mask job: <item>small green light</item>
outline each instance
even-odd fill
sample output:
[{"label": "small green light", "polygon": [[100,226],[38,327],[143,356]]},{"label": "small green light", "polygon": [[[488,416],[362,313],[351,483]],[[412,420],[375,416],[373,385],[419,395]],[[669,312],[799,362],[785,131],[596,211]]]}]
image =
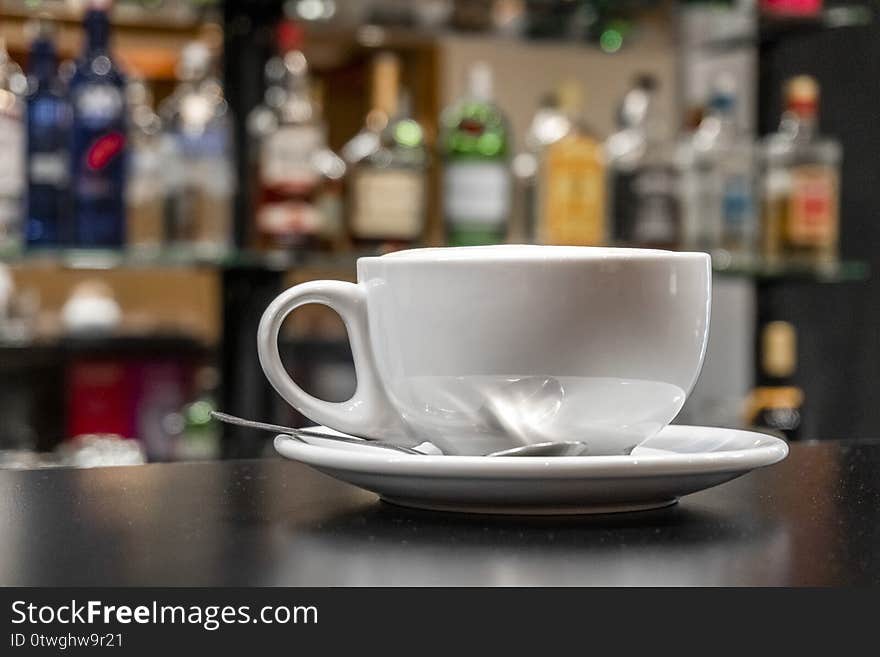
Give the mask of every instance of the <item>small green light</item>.
[{"label": "small green light", "polygon": [[622,47],[623,41],[623,36],[617,29],[609,28],[604,31],[601,35],[599,41],[600,48],[607,53],[613,53],[618,51]]},{"label": "small green light", "polygon": [[207,424],[211,419],[212,406],[208,403],[204,401],[196,401],[190,406],[189,413],[191,422],[195,424]]},{"label": "small green light", "polygon": [[399,122],[395,128],[395,138],[397,142],[405,146],[412,147],[419,145],[422,140],[422,131],[418,123],[412,120],[404,120]]},{"label": "small green light", "polygon": [[489,156],[498,154],[502,147],[502,138],[496,133],[490,132],[482,135],[478,138],[477,148],[481,154]]}]

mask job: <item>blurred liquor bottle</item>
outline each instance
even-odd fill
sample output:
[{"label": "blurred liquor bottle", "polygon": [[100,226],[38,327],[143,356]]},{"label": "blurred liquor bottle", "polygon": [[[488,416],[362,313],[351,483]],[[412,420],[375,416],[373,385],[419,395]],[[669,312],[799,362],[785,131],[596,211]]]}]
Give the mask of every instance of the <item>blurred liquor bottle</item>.
[{"label": "blurred liquor bottle", "polygon": [[548,93],[541,98],[537,109],[527,129],[524,141],[525,149],[513,159],[512,167],[516,182],[515,196],[511,232],[511,238],[514,242],[535,240],[537,231],[536,200],[536,191],[538,164],[546,148],[566,134],[570,128],[570,122],[560,109],[556,93]]},{"label": "blurred liquor bottle", "polygon": [[753,141],[739,132],[735,116],[737,98],[735,81],[729,76],[721,76],[713,87],[709,98],[707,111],[689,142],[685,168],[685,247],[710,251],[722,248],[736,258],[748,257],[753,252],[757,228],[757,214],[755,198],[755,157]]},{"label": "blurred liquor bottle", "polygon": [[221,85],[214,75],[213,55],[207,44],[196,41],[184,46],[178,68],[179,82],[173,93],[160,106],[159,114],[162,121],[164,165],[166,176],[165,227],[166,241],[171,244],[193,249],[199,256],[217,256],[228,250],[232,236],[232,200],[237,187],[232,161],[233,139],[231,118]]},{"label": "blurred liquor bottle", "polygon": [[790,323],[781,321],[774,321],[766,324],[762,331],[760,347],[761,365],[761,382],[750,395],[746,403],[745,419],[747,426],[757,427],[779,433],[789,440],[797,440],[800,436],[800,431],[805,393],[792,382],[797,364],[797,342],[796,331]]},{"label": "blurred liquor bottle", "polygon": [[511,211],[512,177],[508,159],[512,145],[507,119],[493,101],[492,71],[485,62],[476,62],[469,71],[466,96],[442,112],[440,145],[444,160],[443,183],[443,202],[448,244],[455,246],[493,244],[506,240]]},{"label": "blurred liquor bottle", "polygon": [[820,13],[823,7],[823,0],[760,0],[760,11],[767,15],[796,18],[813,17]]},{"label": "blurred liquor bottle", "polygon": [[215,394],[220,377],[214,368],[205,366],[198,369],[195,373],[196,398],[184,406],[182,413],[184,423],[182,432],[174,449],[174,460],[209,460],[219,458],[221,454],[220,431],[219,423],[210,415],[216,408]]},{"label": "blurred liquor bottle", "polygon": [[367,115],[364,128],[343,148],[344,156],[351,166],[348,184],[349,221],[348,225],[352,239],[362,245],[399,247],[420,241],[424,236],[426,220],[428,154],[426,150],[423,129],[412,116],[408,94],[399,92],[400,62],[397,55],[382,52],[374,61],[373,73],[372,108]]},{"label": "blurred liquor bottle", "polygon": [[0,37],[0,249],[5,250],[21,247],[21,232],[22,196],[24,192],[25,180],[24,154],[25,150],[25,133],[23,105],[20,96],[26,91],[26,81],[20,67],[10,58],[5,46],[5,41]]},{"label": "blurred liquor bottle", "polygon": [[282,22],[277,33],[279,55],[266,63],[267,89],[263,103],[252,111],[247,121],[250,138],[250,155],[256,177],[254,186],[254,237],[257,248],[268,251],[282,251],[293,248],[318,246],[332,238],[335,232],[333,213],[323,201],[328,193],[329,181],[341,178],[345,170],[344,165],[326,146],[326,127],[321,117],[320,105],[313,100],[307,61],[302,52],[302,30],[292,22]]},{"label": "blurred liquor bottle", "polygon": [[70,83],[69,92],[73,115],[71,147],[71,183],[73,203],[73,245],[81,247],[113,248],[123,246],[125,238],[125,197],[127,145],[125,97],[124,93],[125,81],[109,50],[110,26],[106,0],[92,0],[84,16],[85,47]]},{"label": "blurred liquor bottle", "polygon": [[762,153],[765,169],[762,194],[762,247],[765,257],[770,261],[784,259],[805,264],[818,265],[833,263],[838,257],[839,223],[839,178],[841,147],[837,140],[819,136],[817,123],[819,88],[817,82],[809,76],[798,76],[788,81],[785,88],[786,109],[783,114],[779,131],[767,137],[762,145]]},{"label": "blurred liquor bottle", "polygon": [[130,166],[126,193],[128,246],[134,251],[144,253],[155,253],[162,248],[164,237],[164,202],[163,169],[164,165],[161,138],[161,121],[153,108],[152,94],[146,82],[140,79],[130,79],[126,88],[130,142]]},{"label": "blurred liquor bottle", "polygon": [[71,113],[65,86],[58,76],[58,62],[51,29],[48,23],[40,22],[38,34],[31,44],[29,59],[27,109],[27,173],[28,183],[25,222],[25,238],[27,247],[57,247],[69,242],[69,164],[68,151],[70,141]]},{"label": "blurred liquor bottle", "polygon": [[581,119],[583,98],[580,86],[576,83],[568,83],[559,90],[559,106],[571,126],[565,135],[546,147],[540,162],[537,183],[537,240],[545,244],[580,245],[600,245],[606,241],[606,203],[604,147],[595,134]]},{"label": "blurred liquor bottle", "polygon": [[656,107],[656,79],[649,75],[640,75],[625,96],[619,109],[617,118],[619,130],[607,139],[606,148],[609,164],[608,180],[609,194],[608,222],[614,242],[648,247],[675,249],[681,244],[682,226],[679,171],[674,144],[664,138],[662,122]]}]

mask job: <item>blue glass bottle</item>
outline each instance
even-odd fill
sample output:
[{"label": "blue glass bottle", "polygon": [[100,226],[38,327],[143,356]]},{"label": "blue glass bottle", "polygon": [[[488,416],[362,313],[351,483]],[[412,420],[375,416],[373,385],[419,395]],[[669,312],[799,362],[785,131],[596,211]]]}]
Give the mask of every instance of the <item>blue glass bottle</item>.
[{"label": "blue glass bottle", "polygon": [[106,11],[92,7],[84,16],[86,49],[70,82],[70,97],[73,113],[71,148],[71,182],[73,201],[73,245],[82,248],[120,248],[125,242],[125,210],[124,195],[127,145],[124,77],[110,56],[109,47],[110,25]]},{"label": "blue glass bottle", "polygon": [[68,192],[69,170],[68,154],[71,120],[71,113],[64,86],[58,76],[56,51],[49,31],[42,25],[40,33],[32,43],[29,58],[27,109],[27,138],[26,163],[28,179],[25,230],[27,248],[58,247],[67,241],[69,229],[69,201]]}]

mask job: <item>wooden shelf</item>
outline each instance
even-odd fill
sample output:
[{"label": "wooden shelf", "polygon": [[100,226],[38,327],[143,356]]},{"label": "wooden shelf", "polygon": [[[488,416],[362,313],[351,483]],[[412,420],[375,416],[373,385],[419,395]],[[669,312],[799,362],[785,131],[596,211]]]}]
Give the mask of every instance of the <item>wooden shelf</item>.
[{"label": "wooden shelf", "polygon": [[[172,80],[175,76],[175,68],[181,50],[186,43],[198,37],[204,23],[195,15],[170,15],[166,12],[149,12],[131,7],[122,7],[112,14],[114,50],[125,70],[151,80]],[[8,48],[16,60],[23,63],[28,50],[31,32],[28,26],[37,16],[49,18],[56,27],[55,38],[59,55],[62,59],[75,58],[81,52],[82,32],[82,12],[66,6],[53,6],[41,7],[37,10],[29,9],[23,2],[0,2],[0,37],[5,38]]]}]

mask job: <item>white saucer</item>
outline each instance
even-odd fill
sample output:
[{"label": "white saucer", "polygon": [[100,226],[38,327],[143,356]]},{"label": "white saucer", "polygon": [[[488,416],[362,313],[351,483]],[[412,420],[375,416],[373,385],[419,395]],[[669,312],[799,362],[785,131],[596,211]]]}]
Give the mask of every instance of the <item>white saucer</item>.
[{"label": "white saucer", "polygon": [[[788,455],[788,446],[782,439],[749,431],[672,424],[640,445],[629,456],[503,457],[412,455],[309,437],[310,445],[284,435],[276,436],[275,449],[284,457],[305,463],[333,477],[374,492],[390,503],[431,510],[503,514],[582,514],[645,510],[671,505],[681,497],[728,481],[757,468],[777,463]],[[312,432],[338,433],[323,427],[313,427]]]}]

